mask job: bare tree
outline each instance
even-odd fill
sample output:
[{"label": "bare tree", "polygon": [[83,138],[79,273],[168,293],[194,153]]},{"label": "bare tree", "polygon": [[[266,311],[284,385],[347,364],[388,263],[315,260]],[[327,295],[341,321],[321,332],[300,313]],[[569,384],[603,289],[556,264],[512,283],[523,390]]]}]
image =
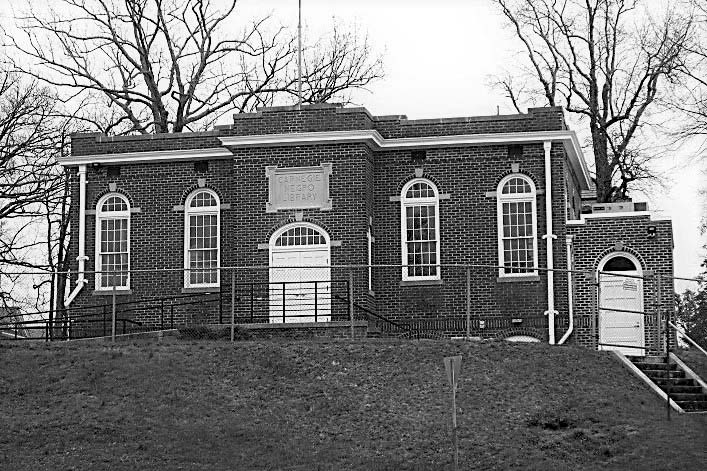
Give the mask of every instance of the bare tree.
[{"label": "bare tree", "polygon": [[548,106],[563,106],[587,125],[595,162],[595,179],[598,202],[625,199],[633,182],[653,177],[647,164],[652,155],[636,143],[667,83],[675,80],[689,52],[692,30],[690,18],[668,10],[659,18],[650,16],[641,0],[493,0],[500,8],[522,45],[526,62],[521,76],[511,74],[496,81],[518,112],[525,97],[520,93],[528,93]]},{"label": "bare tree", "polygon": [[[20,40],[10,36],[6,39],[25,57],[16,64],[20,70],[83,99],[107,105],[111,119],[96,125],[109,133],[136,132],[174,132],[208,128],[224,113],[251,111],[254,107],[291,97],[296,85],[296,40],[282,27],[273,27],[269,18],[258,19],[239,30],[235,27],[237,0],[228,0],[224,9],[218,9],[208,0],[56,0],[48,11],[31,11],[18,19],[27,37]],[[316,102],[342,96],[342,92],[363,87],[382,75],[381,57],[374,57],[367,40],[359,41],[350,34],[334,29],[331,42],[322,42],[306,50],[305,101]],[[91,121],[97,117],[84,114],[82,118]]]},{"label": "bare tree", "polygon": [[690,45],[690,55],[681,70],[680,79],[675,88],[675,92],[667,101],[668,106],[680,113],[680,118],[672,128],[676,136],[681,139],[687,139],[696,137],[704,139],[707,134],[707,0],[685,0],[694,10],[694,40]]},{"label": "bare tree", "polygon": [[[16,305],[20,302],[27,304],[32,296],[27,296],[28,285],[19,282],[21,277],[15,273],[30,270],[41,269],[49,271],[57,267],[41,255],[44,244],[56,244],[55,229],[49,224],[47,238],[42,236],[42,218],[55,218],[58,201],[62,196],[65,185],[65,174],[59,171],[55,160],[61,141],[62,127],[56,117],[56,97],[46,88],[34,82],[23,82],[18,74],[0,71],[0,305]],[[47,276],[33,281],[32,290],[38,290],[51,279]],[[34,304],[39,302],[38,296],[33,299]]]}]

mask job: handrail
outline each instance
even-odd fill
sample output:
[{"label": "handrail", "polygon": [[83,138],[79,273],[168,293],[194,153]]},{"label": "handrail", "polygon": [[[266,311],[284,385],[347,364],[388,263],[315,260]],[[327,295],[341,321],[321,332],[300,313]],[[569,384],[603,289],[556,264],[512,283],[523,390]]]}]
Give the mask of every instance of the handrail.
[{"label": "handrail", "polygon": [[[413,332],[411,327],[408,325],[400,324],[385,317],[380,315],[373,311],[365,307],[354,301],[353,305],[360,310],[367,314],[369,314],[387,323],[405,331],[407,331],[408,335],[411,336]],[[334,298],[341,300],[346,300],[348,299],[340,295],[335,295]]]},{"label": "handrail", "polygon": [[[162,301],[168,301],[180,299],[197,298],[195,297],[203,298],[207,296],[218,296],[229,293],[223,286],[213,287],[212,291],[205,292],[183,293],[170,296],[164,296],[152,298],[137,299],[128,301],[119,301],[114,304],[117,306],[127,306],[145,303],[158,303]],[[346,284],[348,280],[339,280],[317,281],[316,280],[303,282],[297,281],[275,282],[236,282],[235,286],[241,288],[252,286],[286,285],[314,283],[330,283],[331,285],[342,284]],[[64,310],[73,312],[87,310],[93,310],[105,307],[108,308],[112,307],[112,303],[95,304],[84,306],[67,308]],[[22,316],[48,314],[51,312],[58,313],[62,310],[45,310],[21,314]],[[0,321],[10,318],[14,318],[18,314],[9,314],[0,317]],[[76,314],[69,316],[72,318],[80,318],[82,314]],[[86,317],[96,316],[93,312],[83,315]],[[156,306],[148,306],[140,309],[158,308]],[[120,309],[125,312],[131,309]],[[176,306],[182,304],[173,304]],[[191,304],[189,302],[184,304]]]},{"label": "handrail", "polygon": [[669,321],[668,324],[672,327],[677,331],[683,335],[685,339],[686,339],[704,354],[707,356],[707,351],[706,351],[685,333],[685,331],[681,328]]}]

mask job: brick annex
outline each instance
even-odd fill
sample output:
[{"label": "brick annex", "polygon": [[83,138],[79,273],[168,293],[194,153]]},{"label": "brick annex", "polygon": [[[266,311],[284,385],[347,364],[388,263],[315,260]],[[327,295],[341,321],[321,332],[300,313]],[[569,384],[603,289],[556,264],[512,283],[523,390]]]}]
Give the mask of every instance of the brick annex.
[{"label": "brick annex", "polygon": [[[626,276],[614,277],[602,290],[636,311],[653,312],[658,301],[670,306],[672,289],[666,286],[659,301],[651,279],[632,278],[650,273],[673,276],[671,221],[653,219],[644,204],[627,202],[598,205],[577,136],[566,126],[561,108],[530,108],[527,114],[411,120],[403,116],[372,116],[366,109],[326,105],[262,108],[256,113],[235,115],[233,123],[207,132],[114,137],[90,133],[72,135],[72,153],[61,161],[72,176],[71,245],[72,291],[67,300],[70,310],[106,303],[114,288],[121,302],[221,291],[228,300],[233,272],[239,287],[251,290],[250,298],[237,306],[239,316],[252,315],[255,301],[261,323],[335,322],[348,319],[345,303],[337,303],[340,282],[350,276],[344,266],[358,266],[353,287],[355,305],[386,319],[455,336],[466,335],[467,282],[471,292],[471,335],[482,338],[508,338],[574,343],[592,347],[617,341],[657,351],[660,347],[655,315],[641,316],[640,326],[619,316],[605,320],[598,331],[597,290],[590,276],[602,270]],[[177,309],[178,322],[207,324],[219,322],[213,305],[196,304]],[[144,324],[158,325],[154,313],[137,309],[129,315]],[[289,319],[278,314],[298,302],[301,316]],[[218,267],[266,267],[258,270],[219,271]],[[253,298],[253,285],[266,289]],[[569,278],[564,269],[582,270]],[[628,335],[622,321],[635,327]]]}]

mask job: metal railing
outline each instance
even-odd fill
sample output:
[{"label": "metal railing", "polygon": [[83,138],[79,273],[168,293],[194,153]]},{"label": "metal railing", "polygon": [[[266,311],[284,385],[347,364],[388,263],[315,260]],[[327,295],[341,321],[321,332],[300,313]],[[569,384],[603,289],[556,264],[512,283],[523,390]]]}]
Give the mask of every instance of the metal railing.
[{"label": "metal railing", "polygon": [[[671,340],[665,337],[671,317],[666,300],[672,295],[673,278],[646,273],[642,276],[622,275],[622,281],[635,280],[645,292],[643,306],[604,302],[603,295],[615,273],[536,268],[516,279],[501,279],[499,266],[465,264],[436,266],[440,280],[415,283],[401,278],[409,267],[402,265],[362,265],[286,267],[250,266],[217,268],[219,284],[206,287],[185,287],[183,269],[130,270],[131,293],[92,292],[92,272],[86,272],[89,283],[66,311],[54,312],[55,320],[49,320],[50,311],[24,311],[27,321],[4,320],[0,310],[0,338],[40,337],[55,339],[109,335],[112,331],[128,333],[200,325],[318,322],[366,320],[379,335],[411,338],[468,337],[490,338],[494,336],[527,335],[546,341],[551,320],[558,339],[567,339],[572,327],[585,344],[591,338],[591,345],[600,348],[633,348],[642,352],[661,353]],[[601,336],[609,315],[633,316],[641,320],[647,333],[645,344],[630,344]],[[555,312],[548,312],[548,295],[544,290],[545,276],[554,271]]]}]

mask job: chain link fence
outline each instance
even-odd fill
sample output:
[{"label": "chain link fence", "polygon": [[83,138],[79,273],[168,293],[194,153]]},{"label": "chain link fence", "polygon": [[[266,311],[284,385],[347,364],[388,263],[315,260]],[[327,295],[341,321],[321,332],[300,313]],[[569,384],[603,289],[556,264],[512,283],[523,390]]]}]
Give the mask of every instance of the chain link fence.
[{"label": "chain link fence", "polygon": [[189,339],[212,338],[222,339],[284,337],[508,338],[578,344],[603,349],[622,349],[637,354],[662,352],[677,340],[669,323],[685,326],[683,313],[700,290],[699,280],[683,281],[694,286],[693,295],[674,293],[674,278],[627,270],[593,272],[539,269],[506,274],[502,267],[479,265],[408,266],[394,265],[350,266],[284,266],[181,270],[135,270],[117,275],[96,273],[86,273],[88,283],[67,308],[17,306],[0,311],[0,342],[31,339],[62,340],[100,337],[156,338],[166,335]]}]

